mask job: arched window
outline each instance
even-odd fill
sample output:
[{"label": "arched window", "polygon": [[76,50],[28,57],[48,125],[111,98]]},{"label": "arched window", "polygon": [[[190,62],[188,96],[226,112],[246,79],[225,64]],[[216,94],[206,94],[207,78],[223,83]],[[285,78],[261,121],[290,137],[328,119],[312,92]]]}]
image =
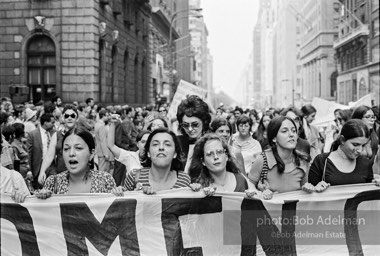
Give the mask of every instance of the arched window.
[{"label": "arched window", "polygon": [[33,37],[30,41],[27,47],[27,53],[28,85],[31,91],[30,98],[35,102],[46,99],[50,99],[56,95],[56,62],[55,47],[54,42],[47,36],[43,35],[39,35]]},{"label": "arched window", "polygon": [[332,73],[330,79],[330,96],[332,97],[336,97],[337,87],[337,77],[338,75],[336,71]]},{"label": "arched window", "polygon": [[124,56],[124,65],[123,69],[124,73],[124,102],[128,102],[128,89],[127,91],[128,85],[128,71],[129,55],[128,50],[126,50]]},{"label": "arched window", "polygon": [[114,102],[118,98],[115,94],[116,91],[117,93],[117,88],[115,91],[115,89],[117,86],[117,47],[114,45],[112,48],[111,68],[111,101]]}]

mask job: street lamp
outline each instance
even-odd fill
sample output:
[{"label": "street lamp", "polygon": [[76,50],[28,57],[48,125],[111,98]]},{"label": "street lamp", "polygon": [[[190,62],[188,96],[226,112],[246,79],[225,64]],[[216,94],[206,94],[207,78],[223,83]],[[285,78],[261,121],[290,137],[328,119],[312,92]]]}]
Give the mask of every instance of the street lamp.
[{"label": "street lamp", "polygon": [[[203,10],[200,8],[191,8],[193,9],[181,10],[173,13],[170,19],[170,23],[169,46],[170,72],[170,83],[171,89],[172,89],[174,81],[173,72],[174,68],[173,51],[173,39],[172,35],[173,31],[173,23],[177,20],[183,18],[188,17],[188,15],[183,17],[177,17],[178,14],[186,12],[194,11],[199,12]],[[193,15],[197,17],[203,17],[200,15]]]}]

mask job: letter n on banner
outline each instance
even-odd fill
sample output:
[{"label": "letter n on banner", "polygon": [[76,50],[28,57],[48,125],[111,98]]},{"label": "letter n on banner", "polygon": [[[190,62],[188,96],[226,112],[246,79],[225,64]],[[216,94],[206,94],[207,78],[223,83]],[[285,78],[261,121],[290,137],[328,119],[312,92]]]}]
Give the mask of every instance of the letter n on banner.
[{"label": "letter n on banner", "polygon": [[169,256],[186,255],[203,256],[202,247],[192,248],[184,248],[182,234],[179,217],[190,214],[206,214],[222,212],[222,197],[216,197],[196,198],[178,198],[162,199],[162,216],[161,216],[165,239],[166,247]]},{"label": "letter n on banner", "polygon": [[22,250],[22,255],[40,256],[40,254],[32,219],[30,214],[28,210],[24,207],[18,204],[11,203],[1,203],[1,218],[5,219],[9,221],[14,224],[17,230],[20,239]]},{"label": "letter n on banner", "polygon": [[94,215],[85,203],[66,203],[60,204],[63,230],[67,246],[69,256],[84,255],[88,255],[88,250],[85,239],[86,238],[93,244],[96,249],[104,255],[107,255],[110,248],[117,236],[119,236],[121,249],[123,255],[139,255],[139,248],[135,221],[136,199],[115,199],[109,208],[100,224]]},{"label": "letter n on banner", "polygon": [[[358,207],[360,203],[368,201],[376,200],[380,200],[380,190],[376,191],[368,191],[362,192],[358,194],[353,198],[347,200],[344,209],[344,216],[345,220],[344,225],[344,230],[346,238],[346,243],[349,251],[349,255],[364,255],[362,247],[362,242],[364,239],[364,243],[367,243],[372,240],[374,236],[366,237],[360,237],[359,233],[358,224],[356,220],[358,219],[357,214]],[[371,212],[376,216],[380,216],[380,213],[376,212]],[[374,225],[378,224],[379,219],[375,217],[376,219]],[[374,239],[379,240],[379,236]],[[370,243],[368,244],[375,244],[377,243]],[[371,226],[368,224],[367,222],[367,226]]]},{"label": "letter n on banner", "polygon": [[[258,236],[261,246],[267,255],[296,255],[295,232],[294,216],[296,216],[296,211],[297,201],[286,201],[282,208],[282,214],[281,218],[282,222],[282,228],[281,232],[273,222],[271,216],[263,204],[261,200],[255,199],[244,199],[241,206],[241,218],[242,256],[256,255],[256,241]],[[284,220],[288,220],[284,225]]]}]

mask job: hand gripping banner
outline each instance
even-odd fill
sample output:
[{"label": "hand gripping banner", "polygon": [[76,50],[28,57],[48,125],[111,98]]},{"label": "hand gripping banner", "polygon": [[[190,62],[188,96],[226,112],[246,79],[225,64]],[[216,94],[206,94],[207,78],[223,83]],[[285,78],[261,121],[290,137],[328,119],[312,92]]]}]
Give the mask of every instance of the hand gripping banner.
[{"label": "hand gripping banner", "polygon": [[227,255],[377,255],[380,250],[380,188],[371,184],[330,187],[326,192],[309,194],[301,191],[280,194],[276,194],[272,200],[267,201],[247,198],[244,193],[219,193],[212,197],[204,197],[203,192],[193,192],[188,189],[162,192],[152,196],[143,195],[139,192],[127,192],[124,197],[118,197],[108,194],[82,194],[66,196],[56,195],[46,200],[40,200],[29,196],[23,204],[14,203],[7,194],[1,194],[1,255],[113,255]]}]

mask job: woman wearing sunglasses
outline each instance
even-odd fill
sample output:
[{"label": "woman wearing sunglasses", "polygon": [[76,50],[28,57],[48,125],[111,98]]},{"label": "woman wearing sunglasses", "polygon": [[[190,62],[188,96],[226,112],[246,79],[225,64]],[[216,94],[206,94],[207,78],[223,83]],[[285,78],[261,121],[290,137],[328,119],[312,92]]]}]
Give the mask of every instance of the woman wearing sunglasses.
[{"label": "woman wearing sunglasses", "polygon": [[78,114],[77,110],[75,106],[71,104],[66,104],[62,112],[63,114],[63,121],[64,129],[56,132],[52,135],[47,153],[43,160],[38,178],[38,182],[43,185],[46,179],[46,171],[52,164],[55,159],[55,165],[56,173],[58,174],[66,170],[66,167],[63,159],[62,148],[62,144],[63,138],[66,133],[67,132],[74,127],[78,118]]},{"label": "woman wearing sunglasses", "polygon": [[177,114],[177,119],[179,124],[179,128],[182,135],[179,135],[178,138],[183,154],[184,152],[186,162],[183,163],[185,167],[184,170],[188,174],[188,169],[190,165],[194,147],[194,143],[204,134],[209,131],[209,125],[211,121],[211,117],[208,105],[199,97],[195,95],[191,95],[181,102],[178,107]]},{"label": "woman wearing sunglasses", "polygon": [[355,109],[352,115],[352,119],[358,119],[363,121],[363,122],[369,130],[370,134],[369,139],[364,148],[361,154],[371,160],[372,164],[373,162],[378,149],[379,143],[379,139],[376,133],[376,117],[374,114],[373,110],[369,107],[362,105],[364,106],[360,106]]},{"label": "woman wearing sunglasses", "polygon": [[[224,139],[217,135],[211,133],[203,136],[195,143],[193,158],[189,170],[189,172],[192,183],[198,183],[204,188],[207,195],[211,195],[215,190],[219,192],[243,192],[248,189],[248,182],[245,177],[241,174],[239,169],[235,164],[231,155],[228,147]],[[194,190],[194,184],[190,185]]]}]

